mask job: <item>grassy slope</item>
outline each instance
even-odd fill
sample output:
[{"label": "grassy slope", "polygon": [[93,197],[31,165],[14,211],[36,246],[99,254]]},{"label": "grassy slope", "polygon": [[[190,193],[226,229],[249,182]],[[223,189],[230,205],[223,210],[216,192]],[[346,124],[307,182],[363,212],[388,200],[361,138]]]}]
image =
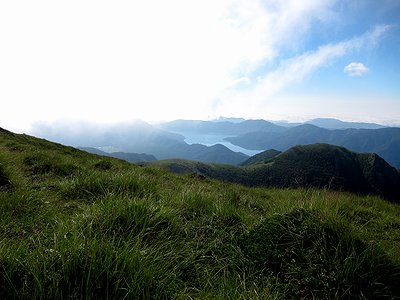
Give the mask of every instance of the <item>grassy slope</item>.
[{"label": "grassy slope", "polygon": [[115,299],[124,297],[128,299],[147,298],[253,299],[310,298],[399,298],[400,244],[400,207],[374,197],[358,197],[351,194],[309,189],[251,189],[236,185],[217,182],[194,176],[177,176],[153,167],[139,167],[116,159],[101,157],[26,136],[0,132],[0,175],[4,179],[0,191],[0,298],[52,299],[59,298]]}]

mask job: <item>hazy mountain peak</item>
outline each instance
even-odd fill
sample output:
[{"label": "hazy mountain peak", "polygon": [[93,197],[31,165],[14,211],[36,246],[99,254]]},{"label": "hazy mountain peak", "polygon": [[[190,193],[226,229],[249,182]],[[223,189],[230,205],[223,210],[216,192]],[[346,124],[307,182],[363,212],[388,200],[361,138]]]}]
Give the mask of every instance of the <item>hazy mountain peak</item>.
[{"label": "hazy mountain peak", "polygon": [[349,128],[358,129],[377,129],[387,127],[385,126],[373,123],[357,122],[348,122],[333,118],[317,118],[306,122],[308,124],[312,124],[319,127],[329,129],[351,129]]}]

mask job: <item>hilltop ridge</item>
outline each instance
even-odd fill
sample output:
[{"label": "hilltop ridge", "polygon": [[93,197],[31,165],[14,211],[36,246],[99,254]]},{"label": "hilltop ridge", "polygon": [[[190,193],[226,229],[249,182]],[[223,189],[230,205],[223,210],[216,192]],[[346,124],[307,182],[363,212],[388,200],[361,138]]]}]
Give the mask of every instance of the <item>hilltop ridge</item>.
[{"label": "hilltop ridge", "polygon": [[282,187],[312,187],[351,191],[355,193],[368,194],[368,193],[380,195],[395,202],[400,202],[400,175],[398,171],[376,154],[352,152],[342,147],[325,144],[313,144],[311,145],[298,145],[282,153],[276,150],[268,150],[252,157],[243,163],[242,167],[226,166],[215,164],[206,164],[199,162],[188,162],[181,160],[171,160],[156,162],[154,163],[176,173],[189,173],[193,172],[207,177],[225,181],[239,183],[249,186]]}]

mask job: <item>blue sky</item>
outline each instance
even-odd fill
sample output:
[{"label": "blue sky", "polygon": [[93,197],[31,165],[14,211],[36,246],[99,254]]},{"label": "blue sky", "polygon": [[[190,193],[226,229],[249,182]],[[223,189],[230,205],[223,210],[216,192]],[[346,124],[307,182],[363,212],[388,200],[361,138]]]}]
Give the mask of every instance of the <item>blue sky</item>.
[{"label": "blue sky", "polygon": [[[339,17],[339,21],[324,26],[320,24],[319,28],[309,32],[310,40],[305,44],[308,49],[318,47],[324,44],[337,42],[359,36],[375,26],[384,25],[389,26],[386,32],[377,40],[375,45],[367,45],[337,60],[330,66],[319,71],[313,78],[311,85],[316,85],[321,92],[329,92],[333,94],[353,94],[365,96],[372,96],[377,97],[381,96],[398,99],[400,94],[400,78],[399,74],[400,66],[400,1],[379,1],[365,0],[363,1],[345,1],[337,3]],[[347,77],[343,75],[343,67],[352,61],[361,62],[370,70],[363,76]],[[312,88],[308,84],[302,88]]]},{"label": "blue sky", "polygon": [[220,116],[300,121],[318,117],[334,117],[351,121],[368,121],[400,125],[400,1],[394,0],[302,0],[202,0],[95,1],[73,0],[65,2],[45,0],[31,1],[0,1],[0,126],[19,131],[28,131],[36,122],[85,121],[109,123],[138,119],[158,121],[180,118],[191,119],[212,119]]}]

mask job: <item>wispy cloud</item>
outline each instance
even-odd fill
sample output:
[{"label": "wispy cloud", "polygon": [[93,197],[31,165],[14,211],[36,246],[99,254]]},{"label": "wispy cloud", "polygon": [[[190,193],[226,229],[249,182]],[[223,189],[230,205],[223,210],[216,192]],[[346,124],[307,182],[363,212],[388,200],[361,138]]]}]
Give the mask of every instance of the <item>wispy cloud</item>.
[{"label": "wispy cloud", "polygon": [[[221,101],[222,110],[227,109],[227,107],[234,106],[240,107],[243,103],[244,98],[247,104],[246,108],[254,108],[251,113],[255,113],[270,99],[294,84],[298,83],[309,77],[321,68],[329,66],[338,59],[366,47],[376,45],[379,41],[390,28],[390,26],[384,25],[378,25],[371,30],[359,36],[333,44],[329,44],[321,46],[315,51],[310,51],[282,61],[276,68],[263,76],[259,76],[256,82],[251,89],[247,89],[239,93],[234,93],[230,92],[225,94]],[[366,72],[362,69],[357,65],[359,72]]]},{"label": "wispy cloud", "polygon": [[344,72],[350,76],[361,76],[369,72],[369,69],[362,63],[357,62],[353,62],[349,64],[344,68]]}]

